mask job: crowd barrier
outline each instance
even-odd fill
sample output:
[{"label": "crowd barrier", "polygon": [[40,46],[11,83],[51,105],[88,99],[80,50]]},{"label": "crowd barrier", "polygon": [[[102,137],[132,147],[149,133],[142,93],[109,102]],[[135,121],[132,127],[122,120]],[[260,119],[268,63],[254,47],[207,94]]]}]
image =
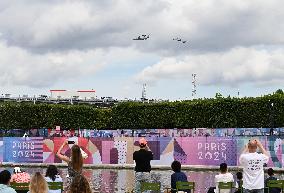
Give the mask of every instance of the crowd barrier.
[{"label": "crowd barrier", "polygon": [[[147,137],[149,147],[154,155],[154,159],[151,163],[154,165],[169,165],[173,160],[177,160],[186,165],[208,165],[217,166],[224,161],[231,166],[238,166],[238,158],[244,146],[251,137],[162,137]],[[29,163],[61,163],[62,161],[56,157],[56,153],[59,148],[66,138],[62,137],[47,138],[41,137],[4,137],[0,139],[0,162]],[[87,164],[133,164],[133,152],[139,149],[138,144],[139,138],[135,137],[93,138],[86,138],[81,137],[69,139],[76,141],[88,155],[88,158],[83,161]],[[270,156],[268,166],[275,167],[284,167],[284,137],[280,136],[260,136],[258,138],[269,152]],[[72,145],[68,145],[61,151],[70,157]]]}]

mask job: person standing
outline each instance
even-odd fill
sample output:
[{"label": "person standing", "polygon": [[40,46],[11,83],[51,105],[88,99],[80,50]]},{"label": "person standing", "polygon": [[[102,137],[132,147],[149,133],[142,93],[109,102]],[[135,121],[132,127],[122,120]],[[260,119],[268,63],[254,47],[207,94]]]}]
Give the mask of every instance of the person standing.
[{"label": "person standing", "polygon": [[133,160],[134,160],[136,165],[135,168],[135,192],[140,192],[140,183],[143,181],[149,181],[150,179],[151,164],[150,163],[152,159],[153,161],[153,154],[149,148],[147,144],[147,142],[145,138],[141,138],[139,141],[139,144],[140,150],[134,152],[133,155]]},{"label": "person standing", "polygon": [[76,175],[73,180],[70,186],[70,189],[66,192],[69,193],[92,193],[92,190],[88,181],[83,175]]},{"label": "person standing", "polygon": [[[244,167],[243,172],[243,193],[263,193],[264,191],[264,174],[263,165],[267,163],[269,159],[269,155],[267,151],[264,148],[260,141],[256,139],[257,140],[250,140],[248,144],[245,147],[239,159],[240,165]],[[257,153],[257,151],[258,147],[261,153]]]},{"label": "person standing", "polygon": [[82,173],[83,163],[83,158],[80,147],[77,145],[76,144],[72,146],[71,151],[71,156],[70,158],[65,155],[61,154],[61,152],[64,147],[64,146],[68,145],[68,140],[65,140],[61,147],[59,149],[56,154],[58,158],[64,161],[68,164],[68,170],[67,185],[67,189],[75,176],[80,174]]}]

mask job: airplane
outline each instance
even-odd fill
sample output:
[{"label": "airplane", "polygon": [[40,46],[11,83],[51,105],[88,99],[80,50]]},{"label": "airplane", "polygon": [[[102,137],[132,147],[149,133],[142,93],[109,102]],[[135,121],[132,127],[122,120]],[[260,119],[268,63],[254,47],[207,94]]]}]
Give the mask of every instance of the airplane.
[{"label": "airplane", "polygon": [[185,43],[188,41],[184,40],[180,39],[182,38],[174,38],[172,39],[180,42]]},{"label": "airplane", "polygon": [[[147,36],[146,35],[142,35],[137,37],[137,38],[134,38],[133,40],[147,40],[149,38],[149,35]],[[142,37],[141,37],[142,36]]]}]

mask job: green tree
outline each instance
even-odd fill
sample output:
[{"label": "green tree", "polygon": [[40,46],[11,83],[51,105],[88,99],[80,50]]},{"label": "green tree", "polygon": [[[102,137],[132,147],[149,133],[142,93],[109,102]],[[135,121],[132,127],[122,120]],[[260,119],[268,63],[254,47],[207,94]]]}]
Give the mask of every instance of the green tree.
[{"label": "green tree", "polygon": [[277,89],[279,90],[276,90],[275,94],[283,95],[284,93],[282,89]]}]

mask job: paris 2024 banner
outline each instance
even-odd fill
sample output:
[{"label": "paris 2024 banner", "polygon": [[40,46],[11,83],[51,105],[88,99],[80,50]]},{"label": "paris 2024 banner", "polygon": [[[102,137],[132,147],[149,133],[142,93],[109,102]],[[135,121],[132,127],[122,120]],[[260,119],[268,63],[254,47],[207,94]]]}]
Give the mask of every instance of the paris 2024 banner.
[{"label": "paris 2024 banner", "polygon": [[[186,165],[210,165],[217,166],[221,163],[225,162],[231,166],[237,166],[239,156],[245,144],[247,144],[250,137],[154,137],[147,138],[149,147],[154,155],[154,159],[151,163],[154,165],[170,165],[173,160],[177,160]],[[48,138],[38,137],[4,137],[0,139],[0,162],[25,163],[61,163],[62,161],[56,157],[56,153],[61,145],[67,138],[61,137]],[[84,161],[85,164],[133,164],[134,162],[132,158],[133,152],[139,149],[138,142],[139,138],[127,137],[101,138],[86,138],[80,137],[69,139],[77,142],[76,143],[89,155]],[[276,136],[263,136],[258,138],[270,154],[269,167],[284,167],[284,138]],[[61,151],[70,157],[72,143]]]}]

